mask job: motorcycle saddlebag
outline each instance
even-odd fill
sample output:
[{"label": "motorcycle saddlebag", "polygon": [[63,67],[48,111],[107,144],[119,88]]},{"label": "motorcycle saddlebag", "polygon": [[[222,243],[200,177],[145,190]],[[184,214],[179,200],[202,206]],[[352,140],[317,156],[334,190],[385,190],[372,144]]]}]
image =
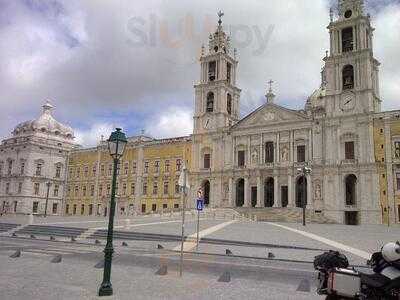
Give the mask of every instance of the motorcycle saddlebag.
[{"label": "motorcycle saddlebag", "polygon": [[328,279],[327,288],[328,294],[351,298],[355,298],[355,297],[359,296],[361,288],[361,279],[359,274],[355,270],[335,268],[330,271]]},{"label": "motorcycle saddlebag", "polygon": [[339,252],[330,250],[329,252],[326,252],[322,254],[315,257],[314,262],[314,267],[316,270],[321,269],[325,269],[323,270],[327,271],[333,268],[346,268],[350,265],[349,264],[347,257]]}]

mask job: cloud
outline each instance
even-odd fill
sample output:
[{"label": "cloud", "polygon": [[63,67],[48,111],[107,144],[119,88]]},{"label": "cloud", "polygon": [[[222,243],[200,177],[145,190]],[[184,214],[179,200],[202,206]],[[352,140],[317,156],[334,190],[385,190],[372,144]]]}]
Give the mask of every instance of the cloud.
[{"label": "cloud", "polygon": [[75,133],[75,142],[80,145],[85,147],[96,146],[101,139],[106,140],[110,136],[111,132],[115,130],[115,126],[113,124],[103,123],[96,123],[98,124],[94,124],[89,128],[85,130],[76,130]]},{"label": "cloud", "polygon": [[[16,0],[0,2],[0,40],[8,42],[0,43],[0,102],[2,110],[0,121],[0,137],[9,133],[16,124],[34,117],[33,112],[47,99],[51,99],[56,106],[59,119],[77,129],[85,131],[97,123],[104,123],[103,113],[109,114],[106,122],[113,123],[112,117],[129,113],[135,117],[124,116],[126,130],[133,132],[148,125],[147,117],[155,115],[165,117],[160,111],[171,105],[188,111],[192,110],[194,99],[193,84],[199,80],[200,74],[198,59],[201,44],[207,45],[208,35],[216,26],[216,12],[222,8],[225,13],[223,23],[225,30],[232,33],[232,45],[238,48],[239,67],[238,72],[238,84],[243,91],[241,100],[242,116],[264,102],[263,96],[269,79],[273,79],[276,102],[295,108],[303,107],[305,100],[320,83],[321,60],[329,46],[329,35],[326,27],[329,21],[329,0],[323,0],[274,0],[268,1],[250,0],[245,3],[239,0],[203,1],[159,0],[139,1],[121,0],[117,1],[63,0]],[[399,90],[400,51],[399,24],[399,6],[387,0],[384,5],[376,5],[382,2],[370,0],[369,5],[376,28],[374,45],[377,58],[381,61],[381,86],[384,108],[395,108]],[[152,122],[157,124],[162,122],[151,117]]]},{"label": "cloud", "polygon": [[192,111],[184,109],[177,107],[172,107],[165,111],[153,117],[152,120],[148,121],[145,128],[145,133],[157,138],[179,137],[189,135],[193,132],[193,126]]}]

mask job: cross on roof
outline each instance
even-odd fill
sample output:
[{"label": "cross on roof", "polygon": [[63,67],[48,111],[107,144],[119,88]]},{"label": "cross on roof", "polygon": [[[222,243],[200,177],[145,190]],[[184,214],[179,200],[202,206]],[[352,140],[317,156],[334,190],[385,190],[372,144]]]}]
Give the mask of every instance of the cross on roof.
[{"label": "cross on roof", "polygon": [[224,15],[224,13],[220,10],[217,14],[218,18],[219,16],[219,21],[218,22],[220,26],[222,23],[222,19],[221,19]]},{"label": "cross on roof", "polygon": [[269,91],[272,91],[272,84],[275,82],[271,80],[270,79],[267,83],[269,84]]}]

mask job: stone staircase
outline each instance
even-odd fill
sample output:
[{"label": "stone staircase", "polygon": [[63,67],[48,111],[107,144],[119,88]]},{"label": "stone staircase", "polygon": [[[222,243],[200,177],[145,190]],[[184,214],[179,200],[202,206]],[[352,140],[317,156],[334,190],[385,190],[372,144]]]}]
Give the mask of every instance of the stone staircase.
[{"label": "stone staircase", "polygon": [[[277,222],[298,223],[302,222],[303,216],[301,208],[234,208],[237,212],[252,220],[272,222]],[[336,224],[336,222],[326,217],[322,214],[316,213],[311,210],[306,210],[306,222],[314,223],[327,224]]]}]

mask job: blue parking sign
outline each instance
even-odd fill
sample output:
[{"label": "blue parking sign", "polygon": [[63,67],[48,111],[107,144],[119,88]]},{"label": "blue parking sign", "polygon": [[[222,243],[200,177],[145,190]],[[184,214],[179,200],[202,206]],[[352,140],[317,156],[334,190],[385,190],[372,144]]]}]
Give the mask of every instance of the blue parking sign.
[{"label": "blue parking sign", "polygon": [[198,201],[197,202],[196,207],[198,211],[202,211],[204,208],[204,200],[200,198],[196,200]]}]

